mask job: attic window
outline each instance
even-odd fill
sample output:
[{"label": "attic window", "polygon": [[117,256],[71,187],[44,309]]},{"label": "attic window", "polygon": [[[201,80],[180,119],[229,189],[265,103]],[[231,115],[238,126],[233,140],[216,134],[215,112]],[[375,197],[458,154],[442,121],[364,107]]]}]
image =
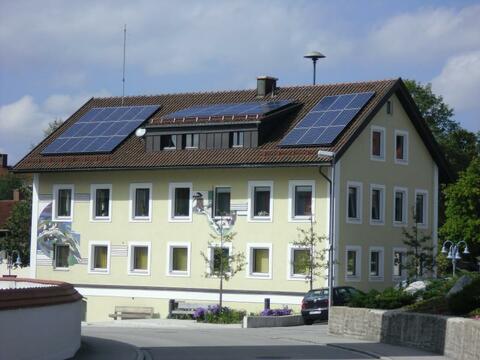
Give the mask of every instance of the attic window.
[{"label": "attic window", "polygon": [[176,135],[162,135],[161,138],[161,143],[160,145],[162,150],[172,150],[176,149]]},{"label": "attic window", "polygon": [[393,104],[391,100],[388,100],[386,103],[386,113],[390,115],[394,114],[393,113]]},{"label": "attic window", "polygon": [[186,149],[195,149],[199,147],[199,134],[185,134],[184,137],[184,141],[183,141],[185,150]]},{"label": "attic window", "polygon": [[230,147],[234,147],[232,148],[239,147],[243,147],[244,145],[244,132],[238,131],[230,133]]}]

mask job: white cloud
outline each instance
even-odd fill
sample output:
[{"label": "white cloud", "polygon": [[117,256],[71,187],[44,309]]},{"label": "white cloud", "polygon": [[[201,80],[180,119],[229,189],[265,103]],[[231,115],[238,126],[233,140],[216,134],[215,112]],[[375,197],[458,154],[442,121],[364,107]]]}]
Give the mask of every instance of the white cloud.
[{"label": "white cloud", "polygon": [[437,93],[442,94],[446,102],[459,111],[470,110],[475,108],[480,110],[479,98],[480,90],[480,50],[452,57],[447,61],[440,74],[432,80],[432,89]]},{"label": "white cloud", "polygon": [[434,61],[440,57],[450,56],[456,53],[480,49],[480,27],[478,21],[480,17],[480,5],[472,5],[458,10],[454,8],[423,8],[416,12],[406,13],[392,17],[373,29],[367,41],[367,46],[371,57],[387,57],[389,61],[398,62],[408,61],[416,64]]}]

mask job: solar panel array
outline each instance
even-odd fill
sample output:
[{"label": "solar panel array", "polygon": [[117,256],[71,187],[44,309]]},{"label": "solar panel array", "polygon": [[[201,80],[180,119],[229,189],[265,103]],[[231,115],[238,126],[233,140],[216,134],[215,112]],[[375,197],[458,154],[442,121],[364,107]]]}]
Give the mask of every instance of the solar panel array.
[{"label": "solar panel array", "polygon": [[251,116],[264,115],[280,109],[292,103],[292,100],[278,100],[276,101],[251,102],[205,105],[186,108],[163,116],[162,119],[173,119],[196,118],[223,117],[221,116]]},{"label": "solar panel array", "polygon": [[321,99],[312,109],[281,141],[280,146],[328,145],[334,142],[338,136],[368,102],[374,94],[374,92],[365,92],[361,93],[345,94],[333,96],[327,96]]},{"label": "solar panel array", "polygon": [[59,154],[82,153],[105,153],[110,152],[115,148],[127,137],[156,111],[159,109],[160,105],[151,105],[147,106],[105,107],[92,108],[43,150],[41,154]]}]

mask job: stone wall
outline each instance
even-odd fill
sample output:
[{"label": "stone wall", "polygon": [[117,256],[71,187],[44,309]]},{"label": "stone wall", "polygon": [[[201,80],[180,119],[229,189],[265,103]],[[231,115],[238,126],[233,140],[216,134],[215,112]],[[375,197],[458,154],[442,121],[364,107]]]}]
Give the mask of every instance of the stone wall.
[{"label": "stone wall", "polygon": [[329,333],[397,345],[413,347],[428,351],[444,354],[453,359],[471,360],[480,359],[480,321],[470,319],[439,316],[427,314],[410,313],[398,310],[390,311],[360,308],[340,307],[332,307],[329,316]]},{"label": "stone wall", "polygon": [[250,328],[271,327],[275,327],[296,326],[304,324],[302,315],[288,315],[286,316],[245,316],[243,320],[243,328]]}]

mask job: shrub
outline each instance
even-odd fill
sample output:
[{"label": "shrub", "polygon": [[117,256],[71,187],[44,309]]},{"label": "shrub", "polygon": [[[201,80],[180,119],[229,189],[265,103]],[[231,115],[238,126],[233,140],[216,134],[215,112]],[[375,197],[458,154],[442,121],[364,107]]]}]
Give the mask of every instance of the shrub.
[{"label": "shrub", "polygon": [[291,315],[292,311],[293,310],[286,307],[282,309],[267,309],[263,310],[260,314],[260,316],[282,316]]},{"label": "shrub", "polygon": [[448,292],[455,284],[459,277],[451,277],[453,278],[439,279],[435,279],[429,280],[425,290],[420,294],[422,299],[426,300],[437,297],[441,296],[445,296]]},{"label": "shrub", "polygon": [[470,317],[476,320],[480,320],[480,307],[472,311],[468,314],[469,316]]},{"label": "shrub", "polygon": [[349,302],[347,306],[356,307],[382,309],[396,309],[414,303],[416,296],[407,293],[402,289],[388,288],[381,292],[376,290],[372,290],[365,294],[361,293],[355,294]]},{"label": "shrub", "polygon": [[222,323],[226,324],[233,323],[237,323],[241,322],[246,313],[243,311],[236,310],[226,307],[222,307],[221,309],[219,305],[213,305],[206,308],[202,307],[197,308],[193,314],[193,318],[197,320],[197,322],[215,323]]},{"label": "shrub", "polygon": [[459,292],[451,296],[448,300],[448,306],[450,311],[454,314],[458,315],[462,315],[467,314],[476,309],[480,303],[480,277],[476,277],[470,284],[466,286]]},{"label": "shrub", "polygon": [[407,306],[407,310],[413,312],[425,313],[436,314],[443,314],[448,313],[448,304],[445,296],[441,295],[439,296],[433,297],[419,301],[411,305]]}]

